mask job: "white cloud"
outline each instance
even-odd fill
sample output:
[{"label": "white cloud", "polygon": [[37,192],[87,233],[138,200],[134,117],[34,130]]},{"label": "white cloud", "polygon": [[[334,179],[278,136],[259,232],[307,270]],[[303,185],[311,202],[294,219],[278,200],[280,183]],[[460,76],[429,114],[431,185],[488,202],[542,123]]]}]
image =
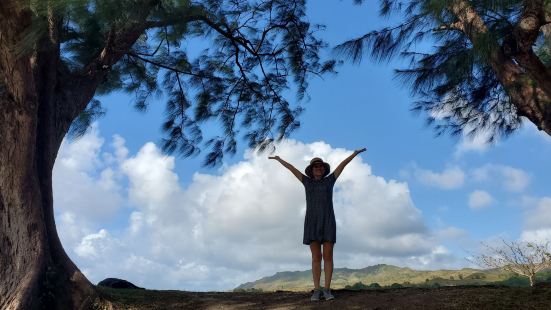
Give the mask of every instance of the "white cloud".
[{"label": "white cloud", "polygon": [[527,173],[522,170],[506,166],[501,166],[501,172],[504,178],[504,184],[507,189],[511,191],[518,192],[522,191],[528,186],[530,178]]},{"label": "white cloud", "polygon": [[494,198],[487,192],[482,190],[476,190],[470,193],[469,197],[468,204],[471,209],[480,209],[488,207],[494,202]]},{"label": "white cloud", "polygon": [[545,244],[551,241],[551,228],[543,228],[545,229],[527,230],[522,232],[521,235],[520,240],[526,242],[533,242],[544,245]]},{"label": "white cloud", "polygon": [[490,137],[490,133],[486,131],[473,136],[465,135],[463,134],[459,143],[456,147],[455,151],[454,156],[458,157],[468,152],[477,152],[481,153],[487,151],[492,144],[488,142]]},{"label": "white cloud", "polygon": [[[101,148],[104,141],[99,135],[99,130],[93,125],[91,132],[72,142],[63,141],[58,154],[53,171],[53,192],[56,216],[58,223],[58,229],[63,243],[72,247],[79,243],[82,237],[95,231],[101,226],[109,222],[121,209],[124,199],[120,185],[120,177],[112,167],[106,164],[101,160],[102,156]],[[81,221],[83,217],[87,221]]]},{"label": "white cloud", "polygon": [[[86,184],[87,189],[58,181],[54,190],[61,203],[57,217],[64,246],[89,278],[95,282],[107,277],[121,277],[145,287],[163,289],[221,290],[230,289],[241,283],[280,271],[311,268],[309,248],[301,244],[305,207],[304,190],[299,181],[278,162],[267,159],[268,154],[258,154],[248,151],[241,162],[223,167],[216,175],[195,173],[190,184],[182,187],[175,169],[175,158],[162,154],[153,143],[147,143],[133,157],[127,150],[121,137],[115,136],[111,151],[102,151],[103,142],[96,131],[82,138],[92,140],[90,152],[69,152],[79,147],[69,143],[55,169],[58,176],[72,176],[72,184]],[[361,267],[383,262],[421,268],[432,262],[442,266],[455,260],[425,225],[422,213],[413,205],[407,184],[372,175],[370,166],[358,157],[345,168],[335,186],[334,199],[337,224],[336,266]],[[277,154],[302,170],[313,156],[321,157],[335,167],[353,151],[336,148],[322,142],[306,144],[287,139],[277,147]],[[105,225],[106,218],[118,215],[118,224]],[[61,164],[64,158],[71,158],[76,164],[68,168]],[[93,162],[91,166],[80,164],[81,159]],[[116,186],[128,182],[128,188]],[[86,201],[75,199],[84,195]],[[119,207],[130,204],[131,209]],[[108,205],[115,210],[106,211]]]},{"label": "white cloud", "polygon": [[540,199],[536,207],[534,208],[530,208],[525,210],[525,227],[532,230],[537,229],[546,229],[551,228],[551,197],[545,197]]},{"label": "white cloud", "polygon": [[539,198],[532,196],[526,195],[522,195],[522,196],[514,200],[513,199],[513,204],[524,208],[529,208],[537,206],[537,205],[539,202]]},{"label": "white cloud", "polygon": [[101,229],[98,233],[89,234],[82,238],[81,242],[75,249],[75,253],[81,257],[92,258],[97,258],[100,254],[104,254],[106,251],[106,247],[109,247],[109,242],[104,242],[109,239],[109,234],[105,229]]},{"label": "white cloud", "polygon": [[174,195],[178,195],[179,188],[178,177],[173,171],[175,165],[175,161],[174,157],[164,156],[153,143],[149,142],[143,146],[135,157],[125,160],[121,166],[123,172],[128,178],[130,182],[130,186],[129,191],[131,200],[136,203],[139,208],[151,209],[153,210],[169,203],[174,199]]},{"label": "white cloud", "polygon": [[510,191],[515,192],[520,192],[524,191],[530,182],[530,176],[524,170],[504,165],[488,164],[473,170],[471,174],[475,181],[490,181],[495,180],[500,181],[505,188]]},{"label": "white cloud", "polygon": [[414,174],[417,179],[423,184],[434,187],[447,190],[452,189],[456,189],[462,187],[464,183],[465,177],[465,173],[458,167],[451,167],[446,169],[440,173],[415,167],[414,168]]},{"label": "white cloud", "polygon": [[544,244],[551,241],[551,197],[544,197],[537,199],[531,197],[525,206],[524,211],[524,229],[521,234],[520,239],[523,241],[528,241],[537,242],[541,244]]},{"label": "white cloud", "polygon": [[523,117],[523,127],[521,130],[521,134],[528,135],[536,136],[538,137],[543,141],[547,143],[551,143],[551,136],[544,131],[537,128],[537,126],[526,118]]}]

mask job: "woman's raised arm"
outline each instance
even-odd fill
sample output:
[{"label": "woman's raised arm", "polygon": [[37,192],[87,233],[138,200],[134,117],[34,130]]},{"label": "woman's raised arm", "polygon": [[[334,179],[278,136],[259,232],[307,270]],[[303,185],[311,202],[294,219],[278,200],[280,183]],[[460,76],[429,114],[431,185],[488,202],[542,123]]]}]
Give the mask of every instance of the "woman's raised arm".
[{"label": "woman's raised arm", "polygon": [[355,150],[354,153],[342,161],[333,172],[336,179],[341,174],[345,166],[357,155],[367,150],[365,149],[367,148],[363,148],[361,149]]},{"label": "woman's raised arm", "polygon": [[302,182],[302,179],[304,175],[297,169],[294,166],[280,158],[279,156],[271,156],[273,157],[268,157],[269,159],[273,159],[278,161],[279,162],[285,167],[288,169]]}]

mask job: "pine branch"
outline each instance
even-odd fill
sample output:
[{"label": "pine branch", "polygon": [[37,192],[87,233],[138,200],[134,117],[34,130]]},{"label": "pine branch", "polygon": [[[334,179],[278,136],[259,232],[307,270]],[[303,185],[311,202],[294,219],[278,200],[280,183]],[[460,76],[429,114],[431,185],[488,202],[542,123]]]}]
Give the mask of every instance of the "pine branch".
[{"label": "pine branch", "polygon": [[128,51],[126,54],[142,61],[167,70],[172,71],[174,72],[197,77],[202,78],[217,78],[214,76],[204,75],[191,72],[192,71],[184,71],[158,62],[141,56],[137,53],[133,51]]},{"label": "pine branch", "polygon": [[145,29],[162,28],[173,26],[180,24],[187,24],[196,21],[200,21],[205,16],[209,14],[207,10],[201,5],[194,5],[186,9],[185,14],[171,14],[171,16],[168,16],[161,20],[149,20],[144,23]]},{"label": "pine branch", "polygon": [[[306,90],[306,77],[330,71],[334,63],[319,64],[319,49],[324,45],[314,34],[306,20],[303,1],[266,0],[256,2],[228,1],[208,1],[209,7],[183,2],[178,4],[156,0],[146,0],[135,6],[130,3],[111,3],[104,8],[75,5],[68,8],[73,16],[63,29],[64,47],[67,51],[65,61],[74,69],[73,75],[65,80],[75,106],[72,117],[88,102],[98,88],[103,94],[118,88],[136,93],[138,105],[143,108],[148,95],[162,87],[168,96],[167,100],[166,121],[162,127],[166,137],[163,141],[163,150],[170,152],[177,150],[184,156],[197,154],[199,143],[204,144],[199,126],[201,121],[217,115],[225,132],[208,145],[214,149],[207,157],[208,164],[219,163],[223,154],[233,152],[238,131],[236,124],[243,115],[242,125],[250,129],[244,135],[254,147],[269,137],[276,128],[285,136],[299,125],[295,118],[301,110],[299,105],[293,109],[281,94],[289,87],[289,78],[293,76],[301,94]],[[181,43],[189,37],[207,39],[211,43],[200,56],[190,61]],[[159,74],[164,74],[163,82],[159,84]],[[193,117],[188,108],[195,108]]]},{"label": "pine branch", "polygon": [[465,31],[464,24],[461,22],[453,22],[455,23],[445,24],[444,24],[433,30],[436,31],[442,31],[457,30],[463,32]]},{"label": "pine branch", "polygon": [[135,20],[123,26],[112,25],[106,36],[105,44],[101,51],[102,52],[81,70],[72,74],[71,82],[68,86],[74,97],[78,98],[77,102],[71,103],[74,107],[69,110],[68,118],[72,120],[83,110],[93,97],[98,86],[103,80],[113,65],[119,61],[130,49],[146,29],[146,19],[150,13],[151,9],[157,4],[158,0],[149,0],[141,2],[142,6],[134,8]]}]

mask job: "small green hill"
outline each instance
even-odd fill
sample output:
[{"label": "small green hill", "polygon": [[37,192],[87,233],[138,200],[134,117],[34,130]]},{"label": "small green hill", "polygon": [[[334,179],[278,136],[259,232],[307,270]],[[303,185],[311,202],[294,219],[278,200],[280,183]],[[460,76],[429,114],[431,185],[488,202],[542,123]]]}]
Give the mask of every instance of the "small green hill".
[{"label": "small green hill", "polygon": [[[430,287],[439,286],[473,285],[494,284],[501,284],[506,285],[513,279],[518,279],[514,274],[497,269],[484,270],[468,268],[457,270],[439,270],[433,271],[415,270],[405,267],[399,267],[390,265],[381,264],[359,269],[335,268],[331,286],[336,289],[347,288],[354,289],[371,287],[376,288],[377,284],[381,286],[407,286],[426,286]],[[312,289],[312,279],[311,270],[304,271],[291,271],[279,272],[272,276],[262,278],[256,281],[240,284],[234,291],[275,291],[279,290],[296,291],[307,291]],[[545,279],[549,276],[546,272]],[[323,284],[323,272],[322,274],[322,286]]]}]

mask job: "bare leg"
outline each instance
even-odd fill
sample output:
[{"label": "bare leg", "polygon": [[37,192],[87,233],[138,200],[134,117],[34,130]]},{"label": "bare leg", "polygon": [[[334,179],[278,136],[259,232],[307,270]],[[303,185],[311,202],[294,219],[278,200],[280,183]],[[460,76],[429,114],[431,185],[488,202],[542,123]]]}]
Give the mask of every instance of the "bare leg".
[{"label": "bare leg", "polygon": [[333,269],[333,253],[334,243],[330,242],[324,242],[323,245],[323,256],[324,264],[325,284],[325,288],[329,289],[330,287],[332,277]]},{"label": "bare leg", "polygon": [[321,266],[322,255],[321,250],[321,245],[319,242],[315,241],[310,243],[310,248],[312,256],[312,270],[313,278],[315,289],[319,289],[320,288]]}]

